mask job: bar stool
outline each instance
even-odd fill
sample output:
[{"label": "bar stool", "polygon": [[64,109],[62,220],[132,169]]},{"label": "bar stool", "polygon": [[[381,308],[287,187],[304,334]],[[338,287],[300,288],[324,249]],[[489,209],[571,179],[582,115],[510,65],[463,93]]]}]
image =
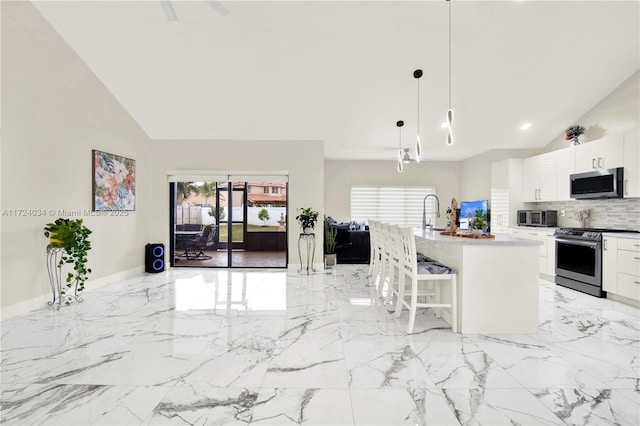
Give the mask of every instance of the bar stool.
[{"label": "bar stool", "polygon": [[[451,313],[451,326],[452,332],[457,333],[457,305],[456,272],[447,267],[430,259],[425,262],[418,263],[415,239],[412,228],[401,227],[399,231],[400,242],[397,254],[400,259],[400,269],[398,286],[391,289],[397,296],[397,302],[395,314],[398,319],[401,315],[404,306],[409,310],[409,318],[407,328],[407,333],[412,333],[414,325],[417,308],[432,308],[438,317],[440,308],[449,308]],[[440,285],[446,281],[450,284],[451,303],[445,303],[441,302]],[[420,286],[420,282],[430,282],[434,282],[432,287]],[[405,289],[406,277],[410,277],[410,284]],[[419,297],[425,301],[419,301]],[[409,300],[405,300],[408,296]]]},{"label": "bar stool", "polygon": [[379,222],[374,220],[368,220],[369,225],[370,243],[370,255],[369,270],[368,274],[371,278],[375,286],[377,280],[380,266],[380,256],[379,233]]},{"label": "bar stool", "polygon": [[380,226],[380,241],[381,263],[379,283],[377,287],[377,291],[385,304],[390,300],[390,290],[394,284],[394,271],[396,264],[394,261],[395,252],[393,246],[392,237],[391,233],[395,231],[392,226],[383,222]]}]

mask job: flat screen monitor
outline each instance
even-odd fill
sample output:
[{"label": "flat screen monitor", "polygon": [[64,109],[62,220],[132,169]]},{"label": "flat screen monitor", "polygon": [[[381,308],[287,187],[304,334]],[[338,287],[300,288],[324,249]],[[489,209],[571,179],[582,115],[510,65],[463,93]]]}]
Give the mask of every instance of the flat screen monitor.
[{"label": "flat screen monitor", "polygon": [[460,204],[460,224],[459,228],[462,230],[470,230],[470,219],[474,216],[477,209],[482,209],[483,214],[488,214],[488,200],[476,200],[474,201],[462,201]]}]

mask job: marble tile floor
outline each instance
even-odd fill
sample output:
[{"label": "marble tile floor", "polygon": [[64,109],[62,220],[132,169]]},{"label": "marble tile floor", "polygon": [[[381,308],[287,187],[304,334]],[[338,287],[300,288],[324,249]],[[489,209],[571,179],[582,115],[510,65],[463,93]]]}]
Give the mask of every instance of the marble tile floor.
[{"label": "marble tile floor", "polygon": [[540,281],[540,332],[532,335],[455,335],[429,311],[421,312],[413,335],[404,334],[406,314],[398,321],[381,305],[367,279],[367,265],[340,265],[330,274],[299,275],[281,270],[174,269],[160,274],[145,274],[85,292],[85,302],[55,310],[44,308],[1,323],[1,423],[20,425],[152,425],[175,424],[202,425],[262,424],[267,425],[415,425],[636,425],[640,424],[640,309],[612,301],[595,298]]}]

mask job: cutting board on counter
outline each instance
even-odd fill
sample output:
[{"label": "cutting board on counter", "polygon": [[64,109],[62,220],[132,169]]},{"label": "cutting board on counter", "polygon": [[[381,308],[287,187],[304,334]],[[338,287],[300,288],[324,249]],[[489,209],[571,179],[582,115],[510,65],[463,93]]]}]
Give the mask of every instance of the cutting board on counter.
[{"label": "cutting board on counter", "polygon": [[495,235],[487,234],[477,235],[473,235],[469,233],[459,233],[461,234],[445,231],[441,232],[440,231],[440,235],[452,236],[457,237],[467,238],[482,239],[488,239],[495,238]]}]

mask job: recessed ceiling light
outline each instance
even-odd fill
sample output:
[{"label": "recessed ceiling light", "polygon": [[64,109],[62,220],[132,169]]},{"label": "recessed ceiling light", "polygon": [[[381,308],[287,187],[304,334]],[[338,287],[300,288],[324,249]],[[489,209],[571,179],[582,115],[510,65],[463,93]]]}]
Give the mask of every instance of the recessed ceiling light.
[{"label": "recessed ceiling light", "polygon": [[521,131],[522,130],[525,130],[529,129],[532,125],[532,123],[530,122],[526,122],[524,123],[520,126]]}]

